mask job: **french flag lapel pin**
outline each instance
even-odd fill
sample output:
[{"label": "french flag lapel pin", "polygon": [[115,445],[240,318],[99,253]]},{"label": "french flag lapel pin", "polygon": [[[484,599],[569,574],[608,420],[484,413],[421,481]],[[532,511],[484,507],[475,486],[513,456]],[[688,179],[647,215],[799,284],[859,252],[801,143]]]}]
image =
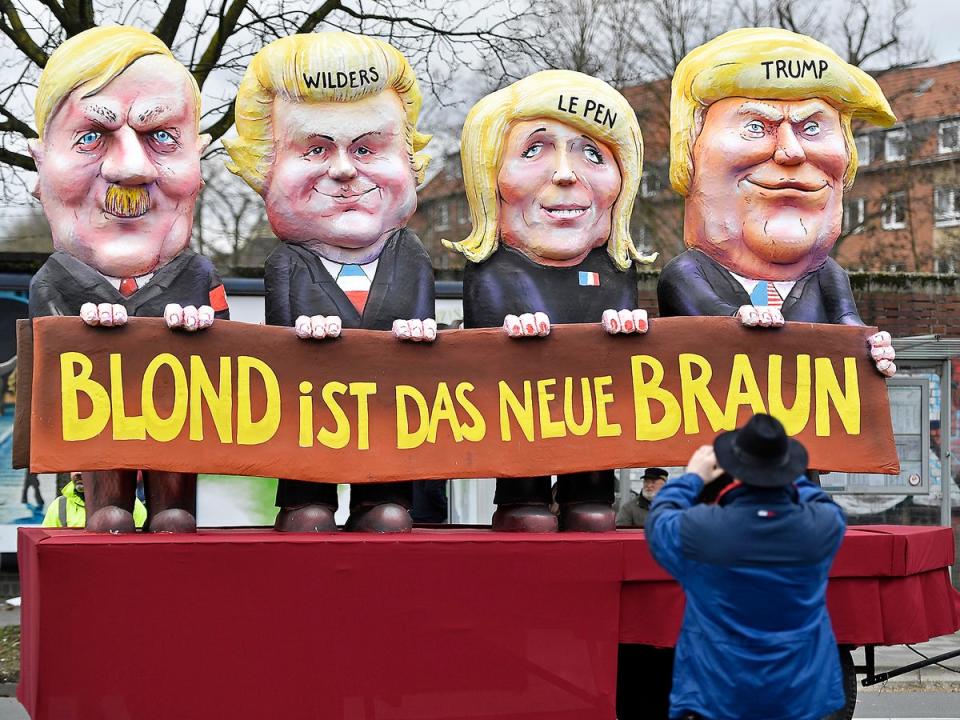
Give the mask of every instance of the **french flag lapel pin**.
[{"label": "french flag lapel pin", "polygon": [[596,272],[579,271],[579,286],[599,286],[600,284],[599,274]]}]

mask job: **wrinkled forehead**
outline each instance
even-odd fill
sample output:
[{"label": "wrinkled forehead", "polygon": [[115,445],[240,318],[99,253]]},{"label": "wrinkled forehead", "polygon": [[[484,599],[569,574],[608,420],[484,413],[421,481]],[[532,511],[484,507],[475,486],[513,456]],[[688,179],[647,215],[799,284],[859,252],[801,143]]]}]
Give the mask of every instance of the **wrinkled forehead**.
[{"label": "wrinkled forehead", "polygon": [[322,135],[336,140],[349,139],[363,134],[400,135],[406,126],[406,118],[401,100],[395,91],[389,90],[354,101],[296,101],[277,96],[274,101],[272,116],[274,139],[296,141],[316,135]]},{"label": "wrinkled forehead", "polygon": [[197,128],[198,114],[193,87],[185,68],[174,60],[161,56],[146,56],[135,61],[116,77],[100,87],[93,80],[74,89],[59,107],[51,120],[52,125],[62,118],[73,120],[85,119],[110,129],[123,124],[142,126],[176,125],[186,130]]},{"label": "wrinkled forehead", "polygon": [[840,112],[824,99],[815,97],[786,100],[778,99],[737,97],[720,99],[707,107],[706,122],[718,118],[728,120],[740,117],[758,117],[775,122],[781,122],[786,119],[795,123],[802,122],[808,119],[840,121]]}]

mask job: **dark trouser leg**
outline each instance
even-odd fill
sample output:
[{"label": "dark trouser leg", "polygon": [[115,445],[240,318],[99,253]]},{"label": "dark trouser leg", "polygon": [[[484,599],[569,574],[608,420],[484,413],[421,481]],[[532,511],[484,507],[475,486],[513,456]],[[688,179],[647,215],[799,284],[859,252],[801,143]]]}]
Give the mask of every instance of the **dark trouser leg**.
[{"label": "dark trouser leg", "polygon": [[672,684],[674,649],[670,648],[663,649],[645,645],[631,644],[620,644],[618,650],[617,693],[617,720],[666,720],[669,716],[669,697]]},{"label": "dark trouser leg", "polygon": [[351,515],[344,529],[351,531],[383,533],[408,532],[412,529],[412,519],[409,512],[413,502],[413,482],[351,484]]},{"label": "dark trouser leg", "polygon": [[144,487],[148,514],[147,528],[152,532],[196,532],[196,496],[197,474],[149,470],[143,472]]},{"label": "dark trouser leg", "polygon": [[275,529],[282,532],[332,532],[337,530],[334,517],[338,504],[337,485],[330,483],[315,483],[284,479],[280,479],[277,486],[276,505],[280,508],[275,523]]},{"label": "dark trouser leg", "polygon": [[448,518],[447,480],[422,480],[413,482],[413,502],[411,510],[411,516],[415,522],[437,524],[446,523]]},{"label": "dark trouser leg", "polygon": [[86,514],[86,529],[95,532],[135,532],[135,526],[132,514],[134,505],[137,471],[133,470],[110,470],[102,471],[82,472]]},{"label": "dark trouser leg", "polygon": [[499,531],[522,532],[555,532],[558,528],[557,517],[550,511],[551,495],[550,476],[539,476],[519,478],[497,478],[494,502],[499,507],[493,517],[492,528]]},{"label": "dark trouser leg", "polygon": [[560,508],[560,526],[562,530],[592,532],[615,531],[615,513],[612,507],[614,497],[615,475],[612,469],[568,474],[559,476],[557,497]]}]

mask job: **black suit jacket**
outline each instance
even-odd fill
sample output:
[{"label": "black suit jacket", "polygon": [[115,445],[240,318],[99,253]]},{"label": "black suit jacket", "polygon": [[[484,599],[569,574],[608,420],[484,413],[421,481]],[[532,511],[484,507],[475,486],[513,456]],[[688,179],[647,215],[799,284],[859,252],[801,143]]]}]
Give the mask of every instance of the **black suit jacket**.
[{"label": "black suit jacket", "polygon": [[[119,304],[125,307],[129,316],[161,317],[168,303],[177,303],[183,306],[217,305],[210,296],[212,292],[222,293],[222,283],[211,261],[189,249],[185,249],[166,265],[156,271],[150,281],[129,297],[125,297],[102,275],[93,268],[62,251],[54,252],[31,280],[29,298],[30,317],[65,315],[79,315],[80,307],[86,302]],[[222,309],[215,312],[215,318],[229,319],[229,311],[224,300]]]},{"label": "black suit jacket", "polygon": [[[502,326],[506,314],[545,312],[553,323],[600,322],[604,309],[634,309],[638,307],[638,275],[634,265],[624,272],[617,268],[604,247],[593,249],[579,265],[571,267],[558,267],[539,265],[512,247],[502,245],[483,263],[466,263],[463,294],[465,327],[470,328]],[[596,272],[600,285],[580,285],[580,272]]]},{"label": "black suit jacket", "polygon": [[389,239],[382,250],[362,316],[356,309],[327,270],[318,254],[306,247],[283,242],[270,254],[265,263],[265,298],[266,320],[269,325],[293,326],[299,315],[338,315],[342,320],[344,328],[390,330],[395,319],[425,319],[435,317],[434,282],[430,257],[415,234],[403,228]]},{"label": "black suit jacket", "polygon": [[[733,316],[742,305],[752,305],[749,295],[727,269],[700,250],[688,249],[668,263],[661,273],[658,285],[659,312],[661,316],[697,316],[708,315]],[[855,304],[847,273],[829,256],[821,267],[801,277],[783,302],[781,310],[785,320],[817,323],[863,325]]]}]

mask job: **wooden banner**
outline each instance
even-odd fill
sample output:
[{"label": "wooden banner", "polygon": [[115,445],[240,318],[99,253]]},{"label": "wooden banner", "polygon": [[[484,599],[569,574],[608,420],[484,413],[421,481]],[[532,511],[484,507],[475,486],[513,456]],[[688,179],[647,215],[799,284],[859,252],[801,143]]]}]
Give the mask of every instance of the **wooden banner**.
[{"label": "wooden banner", "polygon": [[865,343],[873,328],[790,323],[783,329],[744,329],[732,318],[671,318],[654,320],[647,336],[609,336],[597,325],[555,326],[548,338],[508,339],[498,329],[445,331],[432,345],[399,342],[387,332],[348,330],[337,340],[303,341],[291,329],[220,321],[209,330],[192,334],[168,331],[161,319],[132,318],[125,328],[88,328],[77,317],[34,320],[31,415],[18,411],[18,458],[26,462],[24,425],[29,419],[29,465],[34,472],[124,468],[271,476],[329,482],[399,481],[408,479],[539,475],[609,468],[683,465],[697,446],[746,421],[755,410],[775,414],[809,449],[811,467],[827,470],[894,473],[898,471],[885,383],[874,369]]}]

